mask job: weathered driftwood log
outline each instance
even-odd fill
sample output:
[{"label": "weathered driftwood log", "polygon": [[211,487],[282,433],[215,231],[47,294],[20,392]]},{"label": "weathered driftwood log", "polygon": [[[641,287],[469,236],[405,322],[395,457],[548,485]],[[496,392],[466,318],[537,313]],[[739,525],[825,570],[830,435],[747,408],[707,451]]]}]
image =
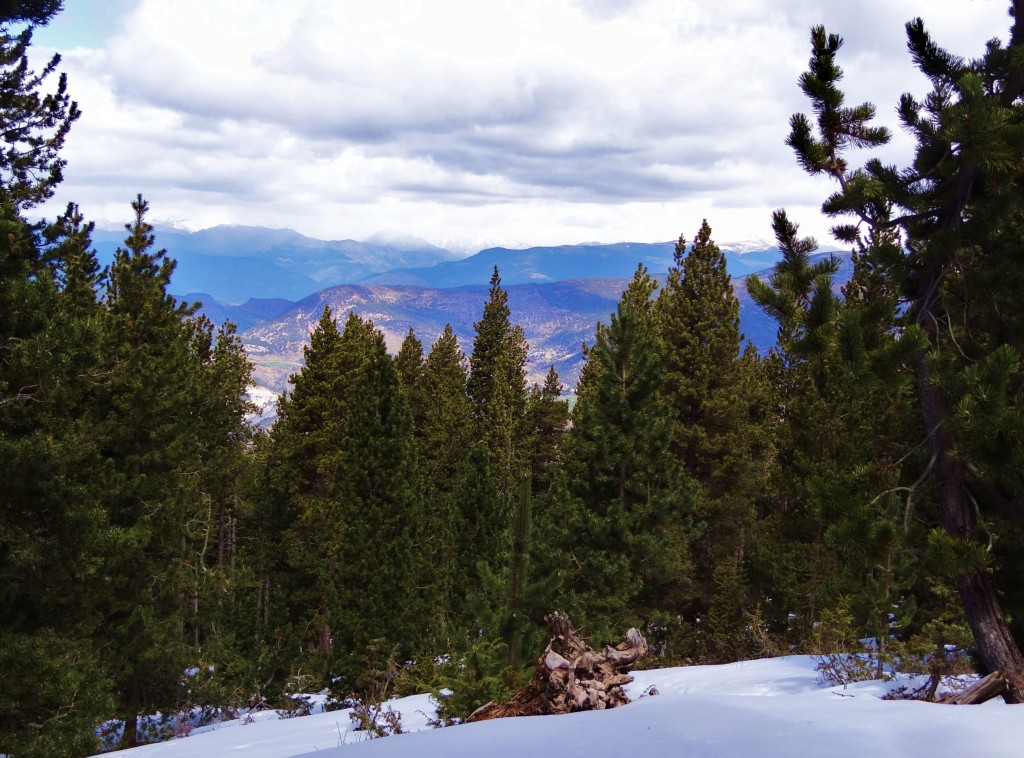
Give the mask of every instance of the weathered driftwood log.
[{"label": "weathered driftwood log", "polygon": [[555,612],[545,619],[554,636],[538,660],[530,682],[506,703],[486,703],[467,718],[467,722],[514,716],[543,715],[612,708],[630,702],[623,687],[634,680],[627,669],[648,651],[648,646],[642,634],[632,627],[627,633],[625,640],[616,647],[607,647],[601,652],[594,651],[576,634],[567,615]]},{"label": "weathered driftwood log", "polygon": [[980,704],[1002,695],[1007,686],[1007,681],[1001,672],[997,671],[989,674],[964,691],[943,701],[944,703],[961,705]]}]

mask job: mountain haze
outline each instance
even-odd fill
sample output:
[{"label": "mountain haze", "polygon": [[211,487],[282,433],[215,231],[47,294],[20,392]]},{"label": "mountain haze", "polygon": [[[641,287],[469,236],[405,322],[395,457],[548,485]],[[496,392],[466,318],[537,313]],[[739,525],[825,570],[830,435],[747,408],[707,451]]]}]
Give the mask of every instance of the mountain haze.
[{"label": "mountain haze", "polygon": [[[516,249],[494,246],[467,257],[401,232],[381,232],[363,241],[348,240],[326,241],[305,236],[293,230],[243,226],[220,226],[193,232],[165,228],[157,232],[157,244],[179,263],[172,277],[172,291],[179,294],[201,292],[220,303],[240,304],[250,300],[286,299],[296,301],[328,287],[344,284],[382,285],[406,285],[439,288],[481,285],[487,282],[496,264],[506,285],[546,283],[587,278],[628,279],[642,262],[652,274],[664,274],[673,263],[675,242],[560,245]],[[739,243],[723,246],[731,275],[740,276],[770,267],[779,258],[778,250],[767,243]],[[92,237],[101,263],[109,263],[124,238],[124,231],[97,230]]]},{"label": "mountain haze", "polygon": [[[653,274],[665,273],[674,263],[675,242],[645,243],[588,244],[512,249],[502,247],[490,248],[462,260],[440,262],[429,267],[401,268],[367,277],[359,283],[366,284],[411,285],[434,287],[458,287],[488,281],[494,266],[498,266],[504,283],[509,285],[593,278],[629,279],[640,262]],[[765,243],[761,248],[736,250],[723,247],[730,273],[735,277],[763,270],[779,259],[779,251]]]},{"label": "mountain haze", "polygon": [[[282,298],[297,300],[323,288],[342,283],[349,283],[398,267],[428,266],[460,256],[414,237],[380,237],[379,242],[350,240],[326,241],[307,237],[292,230],[239,226],[219,226],[195,232],[167,229],[157,231],[157,244],[179,263],[172,278],[172,292],[203,292],[222,303],[243,303],[251,298],[266,299]],[[101,264],[111,263],[116,248],[123,244],[125,232],[98,229],[92,236]]]}]

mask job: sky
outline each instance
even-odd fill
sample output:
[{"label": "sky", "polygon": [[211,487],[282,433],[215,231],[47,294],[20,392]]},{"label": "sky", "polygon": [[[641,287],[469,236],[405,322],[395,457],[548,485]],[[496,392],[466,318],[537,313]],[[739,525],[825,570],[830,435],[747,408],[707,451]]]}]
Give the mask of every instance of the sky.
[{"label": "sky", "polygon": [[375,234],[412,235],[465,253],[496,244],[517,247],[588,242],[661,241],[694,236],[705,217],[719,243],[771,238],[770,212],[784,206],[805,233],[831,243],[819,203],[834,189],[827,179],[804,176],[784,142],[791,113],[809,110],[796,82],[809,57],[809,28],[820,23],[846,39],[840,58],[849,104],[872,100],[895,139],[880,155],[885,161],[906,162],[913,144],[899,129],[894,110],[900,93],[928,91],[906,52],[903,25],[921,15],[938,43],[961,56],[980,56],[986,39],[1008,36],[1007,0],[715,0],[174,0],[65,0],[65,11],[35,35],[35,56],[61,52],[70,92],[84,112],[65,144],[66,178],[47,211],[50,216],[72,201],[101,226],[118,226],[130,218],[130,203],[139,192],[150,202],[150,221],[188,229],[234,224],[289,228],[322,239],[365,239]]}]

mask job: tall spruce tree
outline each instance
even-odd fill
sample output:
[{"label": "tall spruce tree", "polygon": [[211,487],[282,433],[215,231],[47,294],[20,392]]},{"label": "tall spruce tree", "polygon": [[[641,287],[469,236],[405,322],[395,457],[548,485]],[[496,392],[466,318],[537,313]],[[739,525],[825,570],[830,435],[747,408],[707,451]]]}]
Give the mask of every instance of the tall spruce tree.
[{"label": "tall spruce tree", "polygon": [[135,215],[123,248],[117,249],[104,296],[105,310],[100,352],[102,360],[87,421],[93,425],[93,460],[89,486],[101,497],[109,529],[103,564],[104,597],[98,601],[108,639],[109,660],[125,722],[124,744],[135,744],[135,715],[177,704],[180,675],[189,661],[184,629],[187,598],[186,566],[190,558],[185,529],[197,517],[204,451],[198,421],[202,414],[202,373],[211,340],[202,323],[192,318],[195,308],[176,301],[167,291],[174,265],[163,250],[155,250],[152,228],[144,218],[149,206],[140,196],[132,205]]},{"label": "tall spruce tree", "polygon": [[490,283],[490,292],[480,320],[474,325],[475,335],[471,356],[467,390],[479,439],[485,441],[490,451],[492,467],[501,495],[510,500],[516,497],[521,476],[529,464],[529,442],[526,421],[526,390],[525,367],[528,349],[521,327],[511,324],[507,293],[502,288],[498,269],[496,265]]},{"label": "tall spruce tree", "polygon": [[466,394],[466,362],[450,324],[444,330],[432,346],[423,366],[420,388],[410,393],[421,401],[420,422],[416,430],[418,460],[424,488],[423,498],[427,516],[433,525],[428,531],[433,537],[420,543],[419,548],[426,575],[422,584],[431,586],[436,593],[433,629],[440,634],[452,619],[463,620],[465,611],[465,595],[470,579],[459,567],[467,555],[474,555],[477,547],[468,540],[459,497],[460,489],[469,470],[473,433],[469,399]]},{"label": "tall spruce tree", "polygon": [[425,407],[427,403],[425,383],[425,362],[422,344],[415,334],[414,330],[410,328],[395,358],[395,364],[402,390],[409,404],[412,415],[414,430],[418,436],[424,422]]},{"label": "tall spruce tree", "polygon": [[44,223],[29,224],[22,214],[50,198],[63,173],[62,144],[80,111],[68,95],[63,74],[48,93],[60,57],[54,56],[38,74],[29,67],[28,52],[34,27],[45,24],[61,9],[61,2],[10,2],[0,9],[0,195],[0,477],[5,482],[0,495],[0,666],[10,680],[0,697],[0,753],[28,756],[89,754],[95,750],[95,725],[113,706],[110,682],[91,637],[97,622],[90,606],[91,594],[83,590],[95,568],[95,555],[102,528],[102,513],[81,501],[79,488],[63,476],[78,447],[75,434],[67,429],[66,420],[77,412],[81,394],[75,385],[78,370],[88,364],[95,324],[89,321],[96,306],[94,292],[84,293],[80,309],[72,308],[61,290],[65,274],[59,250],[72,247],[56,223],[43,235]]},{"label": "tall spruce tree", "polygon": [[436,526],[427,519],[417,486],[415,447],[410,413],[392,360],[386,350],[383,335],[367,321],[358,326],[351,316],[341,339],[352,329],[367,330],[369,351],[357,378],[347,415],[343,450],[325,460],[325,468],[338,479],[340,500],[330,508],[341,517],[334,526],[339,540],[338,564],[331,586],[331,620],[339,644],[335,656],[338,673],[354,677],[361,658],[375,640],[383,640],[386,647],[394,646],[401,656],[411,655],[421,636],[436,599],[430,585],[419,585],[420,549],[438,537],[430,532]]},{"label": "tall spruce tree", "polygon": [[530,392],[528,400],[528,421],[532,444],[531,472],[533,484],[534,495],[544,495],[551,486],[551,479],[563,462],[563,443],[569,420],[569,404],[562,396],[563,387],[553,364],[549,369],[543,386],[534,385]]},{"label": "tall spruce tree", "polygon": [[352,312],[340,333],[326,308],[305,352],[306,366],[294,378],[295,390],[280,406],[280,418],[273,434],[270,462],[278,488],[288,502],[286,537],[290,599],[296,632],[301,643],[316,654],[315,666],[322,675],[341,676],[337,686],[355,688],[359,661],[369,648],[394,645],[409,655],[427,612],[424,598],[414,595],[413,535],[426,539],[416,483],[416,461],[411,418],[394,363],[386,351],[381,333]]},{"label": "tall spruce tree", "polygon": [[627,624],[650,623],[660,614],[677,616],[683,600],[689,593],[689,548],[692,494],[685,485],[681,463],[670,454],[673,426],[664,391],[665,353],[660,338],[651,297],[657,286],[641,264],[606,328],[599,326],[594,345],[588,350],[585,374],[569,437],[572,465],[577,473],[572,486],[577,505],[571,530],[576,542],[577,569],[572,588],[590,626],[604,635]]},{"label": "tall spruce tree", "polygon": [[[735,606],[723,615],[740,616],[749,604],[748,594],[738,579],[752,533],[757,498],[763,491],[771,451],[764,419],[758,417],[759,398],[758,359],[753,349],[742,356],[738,301],[733,291],[724,256],[712,239],[710,226],[704,221],[689,252],[682,236],[675,249],[675,260],[655,305],[666,356],[665,391],[674,426],[672,454],[683,462],[687,479],[698,487],[699,495],[693,518],[704,525],[703,535],[693,544],[696,575],[699,585],[694,612],[704,614],[712,597]],[[714,590],[716,569],[726,562],[732,567],[730,587],[744,590],[730,597]]]},{"label": "tall spruce tree", "polygon": [[345,343],[329,308],[325,307],[304,351],[304,367],[292,377],[293,391],[279,401],[277,421],[271,433],[271,447],[267,461],[276,499],[284,505],[277,519],[284,529],[287,569],[280,574],[298,644],[305,650],[318,652],[325,657],[329,655],[332,633],[326,583],[337,565],[338,539],[337,514],[324,513],[314,505],[317,500],[334,501],[337,490],[336,482],[324,468],[324,458],[338,453],[344,443],[345,421],[355,379],[366,356],[357,334],[363,322],[353,322]]}]

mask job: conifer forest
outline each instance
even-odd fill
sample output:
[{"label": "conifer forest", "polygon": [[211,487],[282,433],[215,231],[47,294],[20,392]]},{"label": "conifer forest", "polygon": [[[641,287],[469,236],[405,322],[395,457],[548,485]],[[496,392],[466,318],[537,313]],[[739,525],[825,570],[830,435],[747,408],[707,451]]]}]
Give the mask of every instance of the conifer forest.
[{"label": "conifer forest", "polygon": [[684,218],[673,267],[660,280],[641,267],[585,347],[586,365],[571,395],[552,367],[543,385],[527,386],[527,345],[495,269],[471,347],[464,349],[449,328],[431,345],[410,332],[395,355],[367,317],[324,310],[268,432],[246,424],[251,367],[233,326],[216,327],[167,291],[174,263],[161,248],[142,194],[126,205],[124,241],[110,266],[101,267],[91,246],[92,225],[74,203],[53,220],[31,221],[63,178],[62,146],[80,114],[57,57],[38,71],[27,65],[32,32],[61,10],[61,0],[20,0],[0,6],[0,672],[0,755],[87,755],[97,749],[97,724],[123,720],[122,746],[137,744],[136,716],[192,706],[224,710],[327,688],[339,700],[448,689],[443,715],[454,719],[516,691],[548,639],[544,615],[563,610],[597,647],[637,626],[652,646],[651,665],[730,661],[796,652],[827,653],[873,637],[879,654],[928,667],[950,646],[967,649],[979,670],[1003,672],[1008,702],[1024,702],[1024,31],[1024,0],[1013,0],[1008,37],[963,60],[938,47],[919,18],[906,25],[909,54],[932,91],[891,104],[917,145],[909,165],[888,165],[870,155],[893,136],[875,123],[875,104],[847,104],[842,88],[842,38],[820,26],[811,30],[808,68],[800,79],[807,111],[792,116],[787,143],[803,170],[833,180],[822,209],[853,261],[853,278],[839,286],[837,258],[814,256],[817,245],[782,208],[771,219],[782,258],[770,276],[749,278],[748,293],[777,324],[777,347],[764,355],[745,344],[726,264],[709,222]]}]

